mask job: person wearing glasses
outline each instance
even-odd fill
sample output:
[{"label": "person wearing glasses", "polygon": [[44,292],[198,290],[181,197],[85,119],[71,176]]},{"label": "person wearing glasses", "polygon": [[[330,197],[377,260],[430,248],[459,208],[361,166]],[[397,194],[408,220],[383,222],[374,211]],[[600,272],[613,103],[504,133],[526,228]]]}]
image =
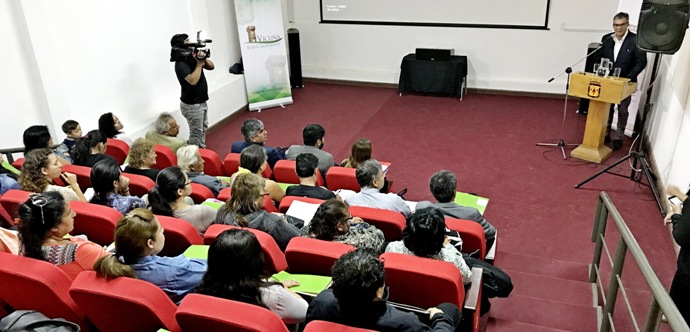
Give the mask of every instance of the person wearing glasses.
[{"label": "person wearing glasses", "polygon": [[129,164],[125,167],[124,172],[134,174],[146,176],[155,182],[157,176],[160,171],[159,169],[152,168],[152,166],[156,164],[156,153],[154,149],[155,144],[150,140],[143,138],[139,138],[134,141],[129,153]]},{"label": "person wearing glasses", "polygon": [[[66,202],[77,201],[88,202],[78,184],[76,175],[66,172],[62,173],[62,165],[53,151],[47,148],[33,149],[25,155],[25,160],[21,170],[18,182],[22,190],[38,193],[53,191],[60,193]],[[68,186],[57,186],[54,181],[60,177]]]},{"label": "person wearing glasses", "polygon": [[265,199],[263,198],[269,194],[264,191],[265,183],[265,179],[255,174],[246,173],[237,175],[231,187],[232,197],[225,202],[219,209],[214,223],[253,228],[267,233],[273,237],[282,251],[284,251],[289,241],[294,237],[300,236],[300,230],[295,226],[289,223],[285,217],[281,214],[273,213],[269,213],[263,210]]},{"label": "person wearing glasses", "polygon": [[18,210],[20,221],[18,231],[20,243],[19,254],[28,257],[49,262],[58,266],[73,279],[81,272],[87,270],[93,270],[94,263],[100,258],[111,254],[102,247],[79,236],[65,237],[74,227],[74,218],[76,214],[62,196],[56,192],[46,192],[37,194],[32,194],[26,202],[20,205]]},{"label": "person wearing glasses", "polygon": [[157,215],[171,216],[185,220],[194,226],[202,237],[207,228],[212,224],[216,217],[216,210],[209,206],[189,204],[186,198],[192,193],[191,182],[185,173],[178,166],[171,166],[162,170],[157,177],[156,184],[149,193],[148,198],[150,208],[153,213]]},{"label": "person wearing glasses", "polygon": [[446,303],[427,309],[428,317],[419,317],[415,313],[402,311],[387,303],[389,290],[385,286],[385,272],[383,264],[377,255],[367,250],[356,249],[341,256],[335,263],[332,270],[332,286],[318,294],[311,302],[307,311],[306,323],[315,320],[323,320],[351,326],[379,331],[402,331],[406,332],[429,331],[461,331],[461,312],[454,304]]},{"label": "person wearing glasses", "polygon": [[361,218],[352,216],[349,212],[347,204],[336,198],[328,200],[320,205],[317,209],[310,223],[302,228],[302,234],[307,237],[314,238],[322,240],[348,244],[360,249],[366,249],[379,254],[383,251],[382,246],[384,242],[384,234],[374,226],[364,222]]},{"label": "person wearing glasses", "polygon": [[[629,15],[624,12],[618,12],[613,19],[613,32],[607,34],[602,37],[602,45],[595,56],[594,63],[599,63],[602,58],[608,58],[613,64],[613,68],[620,68],[620,77],[627,78],[633,82],[637,82],[637,77],[647,65],[647,58],[646,53],[637,47],[636,40],[636,34],[629,30]],[[609,115],[607,126],[607,135],[605,139],[606,144],[611,142],[613,151],[622,148],[622,140],[629,115],[628,108],[631,102],[631,95],[618,104],[618,118],[616,131],[611,133],[611,128],[613,117],[614,105],[612,105]]]}]

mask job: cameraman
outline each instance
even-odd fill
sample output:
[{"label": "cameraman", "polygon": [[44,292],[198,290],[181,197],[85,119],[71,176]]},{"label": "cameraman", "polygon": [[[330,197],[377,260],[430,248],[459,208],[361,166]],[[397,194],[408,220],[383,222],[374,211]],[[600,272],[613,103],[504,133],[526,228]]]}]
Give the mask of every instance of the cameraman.
[{"label": "cameraman", "polygon": [[177,34],[172,37],[170,44],[172,48],[170,60],[175,62],[175,70],[177,78],[181,86],[180,108],[182,114],[187,120],[190,132],[188,143],[202,148],[206,148],[205,137],[208,126],[207,113],[208,88],[203,69],[210,70],[214,70],[214,63],[208,58],[203,50],[195,50],[189,53],[178,51],[193,49],[192,45],[187,46],[184,44],[189,44],[189,39],[187,34]]}]

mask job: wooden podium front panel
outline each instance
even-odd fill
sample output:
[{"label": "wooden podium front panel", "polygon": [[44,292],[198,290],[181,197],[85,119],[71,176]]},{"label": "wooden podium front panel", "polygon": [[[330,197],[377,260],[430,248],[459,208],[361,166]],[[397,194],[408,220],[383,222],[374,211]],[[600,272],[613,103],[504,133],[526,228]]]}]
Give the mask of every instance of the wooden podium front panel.
[{"label": "wooden podium front panel", "polygon": [[[569,95],[573,96],[607,103],[618,104],[624,99],[633,94],[636,89],[636,84],[629,84],[630,79],[625,78],[607,77],[600,77],[590,73],[585,73],[579,72],[571,75],[571,82],[569,91]],[[594,97],[590,92],[590,85],[598,83],[600,95]]]}]

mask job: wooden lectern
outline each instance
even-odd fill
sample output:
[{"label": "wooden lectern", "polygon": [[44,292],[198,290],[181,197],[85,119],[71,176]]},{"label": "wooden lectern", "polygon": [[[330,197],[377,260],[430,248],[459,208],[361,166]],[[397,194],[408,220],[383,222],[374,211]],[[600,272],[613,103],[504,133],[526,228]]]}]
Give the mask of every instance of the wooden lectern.
[{"label": "wooden lectern", "polygon": [[604,145],[604,139],[606,134],[607,124],[611,104],[618,104],[624,99],[631,95],[635,92],[637,87],[636,83],[630,83],[630,79],[626,78],[612,77],[600,77],[590,73],[577,72],[571,75],[569,95],[590,100],[585,130],[583,139],[583,143],[571,152],[571,156],[580,159],[592,162],[600,163],[610,156],[612,149]]}]

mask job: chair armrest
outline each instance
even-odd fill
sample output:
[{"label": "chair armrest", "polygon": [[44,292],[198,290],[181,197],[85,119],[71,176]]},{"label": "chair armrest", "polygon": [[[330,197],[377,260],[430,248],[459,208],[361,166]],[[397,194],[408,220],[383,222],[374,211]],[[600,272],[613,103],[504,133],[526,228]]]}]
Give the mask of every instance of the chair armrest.
[{"label": "chair armrest", "polygon": [[471,268],[472,276],[470,287],[466,292],[464,304],[463,308],[469,310],[474,311],[478,308],[480,299],[479,298],[482,282],[483,269],[478,267]]},{"label": "chair armrest", "polygon": [[485,261],[494,261],[497,248],[498,236],[498,231],[496,231],[494,241],[490,249],[489,247],[485,256]]}]

